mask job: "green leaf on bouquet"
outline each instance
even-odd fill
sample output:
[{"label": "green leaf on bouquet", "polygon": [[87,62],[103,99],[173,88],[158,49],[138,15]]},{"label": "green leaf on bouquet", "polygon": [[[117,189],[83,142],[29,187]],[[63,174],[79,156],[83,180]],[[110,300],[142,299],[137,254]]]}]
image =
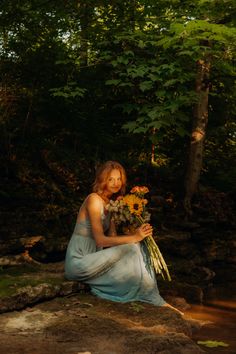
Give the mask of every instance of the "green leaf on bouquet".
[{"label": "green leaf on bouquet", "polygon": [[204,346],[213,348],[216,347],[227,347],[230,345],[222,341],[216,341],[208,340],[206,341],[197,341],[197,344],[204,345]]}]

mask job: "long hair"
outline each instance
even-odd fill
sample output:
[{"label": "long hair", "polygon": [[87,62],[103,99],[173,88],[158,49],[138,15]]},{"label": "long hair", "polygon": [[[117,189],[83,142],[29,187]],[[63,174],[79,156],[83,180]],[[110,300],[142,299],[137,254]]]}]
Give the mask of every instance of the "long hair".
[{"label": "long hair", "polygon": [[123,195],[125,194],[126,184],[126,180],[127,180],[125,171],[122,165],[116,161],[108,161],[106,162],[97,168],[96,173],[95,180],[93,184],[93,192],[100,194],[98,195],[102,195],[103,191],[105,190],[106,184],[109,178],[109,176],[112,170],[116,169],[120,171],[121,176],[122,186],[119,192],[119,194]]}]

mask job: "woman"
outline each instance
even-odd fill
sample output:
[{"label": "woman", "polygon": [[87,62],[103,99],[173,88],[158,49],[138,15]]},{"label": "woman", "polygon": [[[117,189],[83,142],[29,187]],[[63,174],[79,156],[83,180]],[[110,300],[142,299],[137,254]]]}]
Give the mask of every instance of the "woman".
[{"label": "woman", "polygon": [[135,230],[134,234],[117,236],[114,223],[111,218],[110,213],[106,212],[105,206],[113,196],[124,194],[126,183],[126,175],[124,169],[118,162],[112,161],[108,161],[98,169],[93,187],[93,193],[89,194],[83,203],[79,211],[74,231],[67,249],[65,264],[65,275],[68,280],[77,280],[89,284],[92,293],[98,296],[109,300],[122,302],[137,301],[141,301],[154,304],[160,306],[164,305],[170,307],[159,294],[154,273],[150,275],[150,270],[147,269],[145,261],[146,256],[139,242],[152,234],[152,227],[148,223],[144,224]]}]

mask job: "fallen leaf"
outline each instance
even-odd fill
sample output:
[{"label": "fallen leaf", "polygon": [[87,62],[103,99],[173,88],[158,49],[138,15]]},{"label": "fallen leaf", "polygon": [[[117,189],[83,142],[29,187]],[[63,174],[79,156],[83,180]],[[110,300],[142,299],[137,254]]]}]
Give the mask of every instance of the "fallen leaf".
[{"label": "fallen leaf", "polygon": [[227,347],[230,345],[222,341],[216,341],[208,340],[206,341],[197,341],[197,344],[203,345],[207,347],[219,347],[219,346],[223,347]]}]

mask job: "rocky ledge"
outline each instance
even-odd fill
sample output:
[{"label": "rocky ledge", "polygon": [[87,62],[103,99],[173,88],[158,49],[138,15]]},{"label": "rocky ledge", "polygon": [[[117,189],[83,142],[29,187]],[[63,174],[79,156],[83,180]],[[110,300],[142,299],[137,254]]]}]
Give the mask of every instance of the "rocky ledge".
[{"label": "rocky ledge", "polygon": [[[143,354],[151,354],[155,353],[164,354],[193,354],[203,353],[202,349],[191,339],[193,332],[202,325],[198,322],[182,316],[170,309],[142,303],[115,303],[97,298],[90,294],[84,286],[76,282],[65,281],[63,274],[63,262],[50,264],[27,264],[1,268],[0,293],[0,347],[4,353],[45,354],[63,354],[83,353],[98,354],[124,354],[128,353]],[[187,306],[184,300],[178,302],[182,310]]]}]

